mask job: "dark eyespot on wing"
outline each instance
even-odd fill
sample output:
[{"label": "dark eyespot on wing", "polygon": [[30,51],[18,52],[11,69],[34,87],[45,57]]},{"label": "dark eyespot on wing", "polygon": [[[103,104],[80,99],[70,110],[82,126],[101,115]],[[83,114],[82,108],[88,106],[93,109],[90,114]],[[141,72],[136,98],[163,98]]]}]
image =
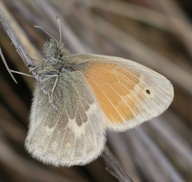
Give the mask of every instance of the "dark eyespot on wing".
[{"label": "dark eyespot on wing", "polygon": [[149,89],[146,89],[146,93],[150,95],[150,93],[151,93]]}]

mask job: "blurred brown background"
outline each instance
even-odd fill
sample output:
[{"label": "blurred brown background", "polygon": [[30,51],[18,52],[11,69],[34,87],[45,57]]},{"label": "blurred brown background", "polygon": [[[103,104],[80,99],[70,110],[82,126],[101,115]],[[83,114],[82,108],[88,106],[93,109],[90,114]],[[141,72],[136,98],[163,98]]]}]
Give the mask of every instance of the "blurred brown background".
[{"label": "blurred brown background", "polygon": [[[94,53],[118,56],[134,60],[155,70],[167,77],[173,83],[175,90],[175,97],[171,106],[163,115],[136,128],[123,133],[108,133],[108,145],[120,164],[120,168],[125,171],[132,180],[138,182],[149,182],[153,181],[166,182],[192,181],[192,101],[192,6],[192,2],[188,0],[46,0],[0,0],[0,9],[25,48],[29,56],[33,58],[36,64],[42,58],[41,49],[42,45],[49,37],[39,29],[34,28],[34,25],[40,25],[54,37],[59,40],[58,25],[56,16],[60,16],[63,40],[67,49],[74,53]],[[19,75],[15,75],[18,85],[14,83],[1,60],[0,62],[0,181],[91,181],[95,182],[106,181],[115,182],[121,179],[110,174],[102,157],[84,167],[58,168],[43,164],[31,158],[24,149],[24,141],[27,131],[28,119],[35,79]],[[11,69],[27,73],[28,71],[4,30],[0,28],[0,46],[8,64]]]}]

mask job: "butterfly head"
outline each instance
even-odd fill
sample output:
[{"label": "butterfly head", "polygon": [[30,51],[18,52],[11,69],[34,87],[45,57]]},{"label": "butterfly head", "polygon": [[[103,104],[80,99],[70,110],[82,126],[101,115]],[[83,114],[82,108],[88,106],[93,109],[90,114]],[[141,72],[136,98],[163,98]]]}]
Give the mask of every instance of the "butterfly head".
[{"label": "butterfly head", "polygon": [[70,54],[69,51],[64,48],[64,44],[59,43],[59,42],[54,39],[50,39],[44,43],[43,49],[44,57],[43,62],[44,66],[53,67],[57,69],[60,69],[63,65],[65,61],[65,57]]},{"label": "butterfly head", "polygon": [[65,55],[69,54],[69,50],[68,52],[64,47],[64,44],[61,44],[57,41],[53,39],[51,39],[49,40],[44,43],[43,50],[45,58],[53,57],[58,59],[62,59],[62,57],[67,56]]}]

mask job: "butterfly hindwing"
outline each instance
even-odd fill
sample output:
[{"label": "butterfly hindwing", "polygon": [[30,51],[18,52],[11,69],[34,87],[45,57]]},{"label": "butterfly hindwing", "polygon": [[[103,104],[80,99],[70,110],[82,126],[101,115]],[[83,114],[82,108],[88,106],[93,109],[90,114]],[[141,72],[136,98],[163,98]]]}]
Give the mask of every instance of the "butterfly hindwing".
[{"label": "butterfly hindwing", "polygon": [[[40,88],[40,84],[38,82],[37,84],[31,112],[29,130],[25,144],[28,151],[36,158],[45,163],[50,163],[57,166],[63,165],[61,166],[83,165],[88,163],[99,156],[104,147],[105,139],[105,133],[104,118],[92,92],[89,87],[82,73],[77,71],[78,72],[71,72],[63,74],[60,74],[57,84],[54,90],[52,103],[57,107],[57,110],[53,108],[51,104],[49,103],[47,95],[44,94]],[[42,84],[46,86],[46,90],[51,90],[55,81],[55,77],[51,77]]]}]

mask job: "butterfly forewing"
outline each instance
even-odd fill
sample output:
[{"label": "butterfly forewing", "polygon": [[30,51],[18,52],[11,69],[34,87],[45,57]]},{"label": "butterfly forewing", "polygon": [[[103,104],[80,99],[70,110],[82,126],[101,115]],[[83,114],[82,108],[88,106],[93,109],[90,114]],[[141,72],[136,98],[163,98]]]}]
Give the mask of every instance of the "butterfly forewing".
[{"label": "butterfly forewing", "polygon": [[171,102],[173,98],[173,89],[172,85],[166,78],[154,71],[150,69],[132,61],[126,59],[114,57],[97,55],[72,55],[70,59],[71,59],[73,63],[85,65],[81,71],[85,76],[88,83],[96,97],[99,104],[103,112],[106,117],[106,124],[108,128],[119,131],[123,131],[127,129],[132,128],[140,124],[145,121],[157,116],[167,109]]},{"label": "butterfly forewing", "polygon": [[[64,166],[81,165],[85,164],[98,157],[103,149],[105,141],[105,134],[104,117],[96,101],[94,95],[90,89],[87,82],[82,73],[77,71],[78,72],[68,72],[60,75],[53,93],[52,103],[58,108],[56,109],[50,104],[47,96],[42,91],[39,83],[37,83],[34,100],[33,101],[28,135],[26,141],[26,146],[29,152],[36,158],[45,163],[50,163],[57,166],[62,165]],[[45,80],[43,84],[46,86],[46,90],[52,90],[55,81],[55,77],[51,77]]]}]

